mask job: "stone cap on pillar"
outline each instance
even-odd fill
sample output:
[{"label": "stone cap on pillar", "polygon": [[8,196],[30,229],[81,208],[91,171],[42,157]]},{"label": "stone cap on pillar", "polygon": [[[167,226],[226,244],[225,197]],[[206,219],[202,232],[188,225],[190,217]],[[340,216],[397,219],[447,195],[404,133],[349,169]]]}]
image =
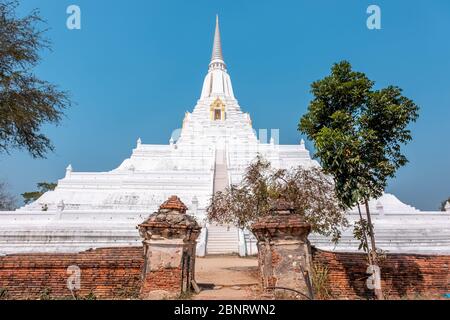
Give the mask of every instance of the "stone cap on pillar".
[{"label": "stone cap on pillar", "polygon": [[273,214],[292,214],[296,211],[292,203],[282,198],[275,200],[270,203],[270,212]]},{"label": "stone cap on pillar", "polygon": [[270,214],[259,218],[256,222],[251,225],[251,230],[259,241],[266,239],[283,239],[296,238],[305,239],[311,231],[311,225],[305,219],[303,215],[295,214],[294,206],[289,202],[283,199],[278,199],[271,203],[270,208]]},{"label": "stone cap on pillar", "polygon": [[175,196],[172,196],[160,206],[160,209],[173,210],[178,211],[183,214],[186,213],[187,209],[188,209],[186,205],[182,202],[180,198],[174,195]]},{"label": "stone cap on pillar", "polygon": [[147,239],[161,239],[159,238],[173,239],[196,240],[202,228],[198,223],[195,218],[186,214],[187,208],[185,204],[176,196],[172,196],[160,206],[159,210],[151,215],[141,224],[138,227],[141,237]]},{"label": "stone cap on pillar", "polygon": [[284,229],[303,228],[309,230],[308,233],[311,231],[311,225],[306,221],[302,215],[293,214],[289,216],[270,215],[263,217],[257,220],[251,227],[252,231],[260,229]]}]

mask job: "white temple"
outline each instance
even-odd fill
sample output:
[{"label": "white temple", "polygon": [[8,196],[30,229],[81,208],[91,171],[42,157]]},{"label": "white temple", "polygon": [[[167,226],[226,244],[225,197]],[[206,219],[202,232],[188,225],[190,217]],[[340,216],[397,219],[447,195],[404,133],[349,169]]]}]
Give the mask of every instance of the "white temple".
[{"label": "white temple", "polygon": [[[205,226],[198,245],[198,255],[235,252],[243,255],[256,254],[255,240],[249,232],[227,227],[210,225],[205,219],[205,210],[214,192],[239,182],[246,167],[260,153],[277,168],[288,168],[300,165],[306,167],[319,165],[310,155],[303,141],[296,145],[279,145],[277,131],[273,131],[270,140],[263,134],[258,138],[252,126],[250,115],[242,111],[235,97],[230,76],[223,58],[218,20],[217,19],[212,56],[199,99],[192,112],[186,114],[179,137],[171,137],[168,145],[148,145],[139,140],[130,158],[126,159],[118,168],[109,172],[91,173],[75,172],[70,164],[67,169],[65,177],[59,181],[56,190],[45,194],[35,202],[16,211],[0,213],[0,254],[36,252],[78,252],[93,248],[140,245],[141,241],[136,226],[141,222],[171,195],[178,195],[189,208],[188,213],[198,218]],[[392,252],[450,253],[450,212],[422,212],[402,203],[393,195],[387,194],[371,203],[379,248]],[[318,248],[333,250],[357,251],[358,245],[350,228],[343,231],[343,239],[337,247],[333,246],[328,239],[314,235],[310,238]],[[353,221],[358,218],[357,212],[348,212],[349,220]]]}]

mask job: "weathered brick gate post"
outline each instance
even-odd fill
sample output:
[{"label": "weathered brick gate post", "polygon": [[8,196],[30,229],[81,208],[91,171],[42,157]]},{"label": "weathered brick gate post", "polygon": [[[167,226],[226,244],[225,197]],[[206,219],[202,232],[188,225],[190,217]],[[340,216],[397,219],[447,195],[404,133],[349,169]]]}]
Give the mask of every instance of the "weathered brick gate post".
[{"label": "weathered brick gate post", "polygon": [[[253,224],[251,228],[258,241],[258,254],[260,273],[263,288],[267,291],[273,291],[273,287],[290,289],[300,292],[305,296],[311,298],[311,292],[312,290],[309,276],[312,269],[312,259],[310,245],[307,238],[311,230],[311,225],[305,222],[304,218],[300,215],[295,214],[292,206],[287,202],[283,200],[278,200],[272,204],[271,215],[261,218]],[[299,295],[293,291],[283,290],[287,296],[294,297]]]},{"label": "weathered brick gate post", "polygon": [[176,297],[182,293],[190,292],[195,271],[196,241],[200,233],[201,228],[193,217],[186,215],[187,208],[178,197],[173,196],[161,205],[159,210],[153,214],[144,222],[138,226],[141,237],[143,237],[145,260],[143,270],[143,280],[141,290],[141,298],[146,299],[156,299]]}]

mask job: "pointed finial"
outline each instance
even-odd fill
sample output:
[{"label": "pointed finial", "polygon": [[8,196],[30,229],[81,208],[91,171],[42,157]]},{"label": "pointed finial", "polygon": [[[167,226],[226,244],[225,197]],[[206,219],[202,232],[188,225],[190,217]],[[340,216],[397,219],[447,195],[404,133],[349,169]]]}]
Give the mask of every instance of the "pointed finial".
[{"label": "pointed finial", "polygon": [[66,169],[66,177],[69,177],[71,174],[73,170],[73,169],[71,164],[70,163]]},{"label": "pointed finial", "polygon": [[216,16],[216,26],[215,31],[214,44],[213,48],[212,57],[211,61],[216,60],[222,60],[223,62],[223,56],[221,42],[220,29],[219,22],[219,18],[217,14]]},{"label": "pointed finial", "polygon": [[137,142],[137,146],[139,146],[143,143],[142,142],[141,138],[138,138]]},{"label": "pointed finial", "polygon": [[304,139],[301,139],[300,145],[302,149],[306,149],[305,144],[305,143]]},{"label": "pointed finial", "polygon": [[211,62],[210,66],[216,67],[225,68],[225,67],[222,50],[221,39],[219,23],[219,17],[220,16],[216,15],[216,25],[215,32]]}]

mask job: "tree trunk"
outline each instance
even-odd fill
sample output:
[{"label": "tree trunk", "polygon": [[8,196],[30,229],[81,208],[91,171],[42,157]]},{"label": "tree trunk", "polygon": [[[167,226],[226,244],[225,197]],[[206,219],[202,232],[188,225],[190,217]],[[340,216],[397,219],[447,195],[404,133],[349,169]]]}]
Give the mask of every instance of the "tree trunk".
[{"label": "tree trunk", "polygon": [[[367,237],[367,230],[364,229],[364,238],[365,244],[367,247],[367,252],[369,265],[373,265],[372,258],[369,247],[369,243]],[[363,219],[361,209],[359,202],[357,205],[358,209],[358,211],[361,223],[362,223]]]},{"label": "tree trunk", "polygon": [[[371,250],[372,262],[374,266],[379,268],[378,261],[378,254],[377,256],[375,237],[372,223],[368,200],[366,198],[365,203],[366,212],[369,230],[369,234],[371,241]],[[375,294],[378,300],[384,300],[384,298],[381,286],[381,282],[380,281],[380,286],[379,288],[375,288]],[[381,273],[379,276],[381,277]]]}]

